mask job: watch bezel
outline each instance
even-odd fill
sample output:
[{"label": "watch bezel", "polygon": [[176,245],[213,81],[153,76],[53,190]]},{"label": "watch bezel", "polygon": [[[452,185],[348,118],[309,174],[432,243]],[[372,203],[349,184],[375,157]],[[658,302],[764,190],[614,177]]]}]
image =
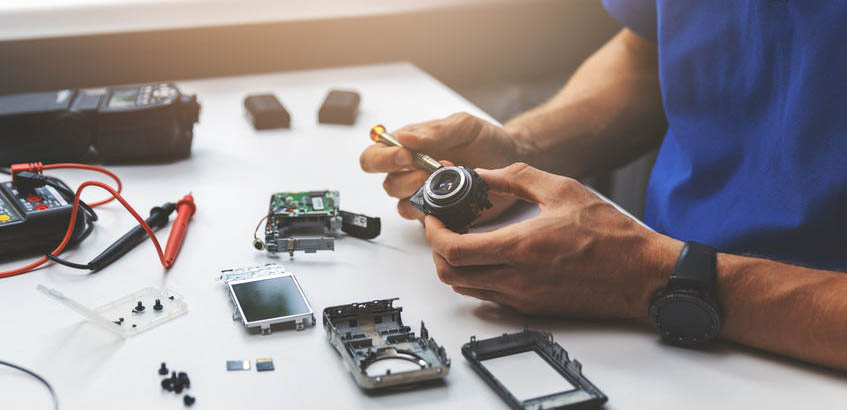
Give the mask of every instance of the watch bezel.
[{"label": "watch bezel", "polygon": [[[653,300],[650,307],[650,319],[655,325],[662,339],[669,343],[682,346],[696,347],[706,345],[719,335],[722,322],[721,313],[715,301],[710,297],[697,290],[681,289],[659,292]],[[677,303],[685,303],[692,304],[702,309],[711,325],[699,332],[702,336],[692,338],[681,336],[681,329],[672,329],[662,322],[661,317],[663,311]]]}]

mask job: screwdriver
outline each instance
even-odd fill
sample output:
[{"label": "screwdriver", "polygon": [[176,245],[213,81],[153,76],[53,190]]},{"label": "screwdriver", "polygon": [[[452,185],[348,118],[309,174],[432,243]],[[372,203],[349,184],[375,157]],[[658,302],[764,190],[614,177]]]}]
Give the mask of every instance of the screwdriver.
[{"label": "screwdriver", "polygon": [[[373,126],[370,132],[370,138],[375,142],[382,143],[389,146],[403,147],[394,136],[387,132],[384,126],[380,124]],[[431,173],[442,167],[440,163],[425,153],[412,151],[414,162],[418,167]]]}]

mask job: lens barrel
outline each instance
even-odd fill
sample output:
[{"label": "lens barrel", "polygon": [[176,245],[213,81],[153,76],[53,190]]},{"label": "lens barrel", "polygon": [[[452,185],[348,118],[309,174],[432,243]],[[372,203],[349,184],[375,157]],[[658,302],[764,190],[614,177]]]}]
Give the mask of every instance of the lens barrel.
[{"label": "lens barrel", "polygon": [[488,187],[485,181],[474,171],[464,167],[450,166],[441,168],[434,172],[410,199],[411,204],[424,214],[436,216],[450,229],[454,231],[462,231],[477,219],[484,210],[493,206],[488,199]]}]

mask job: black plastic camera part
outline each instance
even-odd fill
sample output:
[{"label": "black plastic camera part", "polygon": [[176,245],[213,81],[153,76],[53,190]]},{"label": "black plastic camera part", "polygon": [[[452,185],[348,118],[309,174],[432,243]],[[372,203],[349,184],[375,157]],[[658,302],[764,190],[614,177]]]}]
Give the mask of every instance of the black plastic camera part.
[{"label": "black plastic camera part", "polygon": [[462,231],[479,218],[483,211],[493,206],[488,198],[488,185],[474,170],[459,166],[449,166],[440,168],[434,172],[410,199],[411,204],[422,213],[437,217],[450,229],[457,232]]},{"label": "black plastic camera part", "polygon": [[359,94],[355,91],[335,90],[330,90],[319,110],[318,117],[319,123],[346,125],[353,125],[358,115],[358,111],[361,98]]},{"label": "black plastic camera part", "polygon": [[340,213],[342,220],[342,231],[351,236],[362,239],[373,239],[380,235],[381,229],[381,219],[378,217],[371,217],[364,215],[341,210]]},{"label": "black plastic camera part", "polygon": [[257,95],[249,95],[244,100],[244,107],[247,116],[256,130],[290,128],[290,114],[273,94],[259,94]]},{"label": "black plastic camera part", "polygon": [[[582,366],[579,361],[570,359],[567,351],[554,341],[550,333],[525,329],[524,331],[483,340],[477,340],[475,336],[471,337],[470,342],[463,345],[461,351],[472,367],[497,393],[512,409],[520,410],[541,409],[586,409],[597,408],[607,401],[607,397],[582,374]],[[520,400],[483,365],[486,360],[523,353],[525,352],[535,352],[574,388],[570,390],[558,392],[539,397]]]}]

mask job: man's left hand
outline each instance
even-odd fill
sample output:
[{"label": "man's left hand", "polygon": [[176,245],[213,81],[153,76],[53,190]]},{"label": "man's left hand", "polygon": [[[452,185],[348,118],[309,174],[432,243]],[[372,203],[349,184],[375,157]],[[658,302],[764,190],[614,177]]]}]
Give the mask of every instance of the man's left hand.
[{"label": "man's left hand", "polygon": [[664,286],[682,247],[682,242],[649,230],[619,211],[575,180],[541,171],[520,162],[499,170],[476,170],[489,185],[491,193],[509,195],[538,205],[541,213],[534,218],[485,233],[458,234],[449,230],[435,217],[427,216],[425,220],[427,239],[433,249],[433,257],[439,277],[458,293],[510,306],[524,313],[566,316],[621,318],[646,318],[651,296]]}]

